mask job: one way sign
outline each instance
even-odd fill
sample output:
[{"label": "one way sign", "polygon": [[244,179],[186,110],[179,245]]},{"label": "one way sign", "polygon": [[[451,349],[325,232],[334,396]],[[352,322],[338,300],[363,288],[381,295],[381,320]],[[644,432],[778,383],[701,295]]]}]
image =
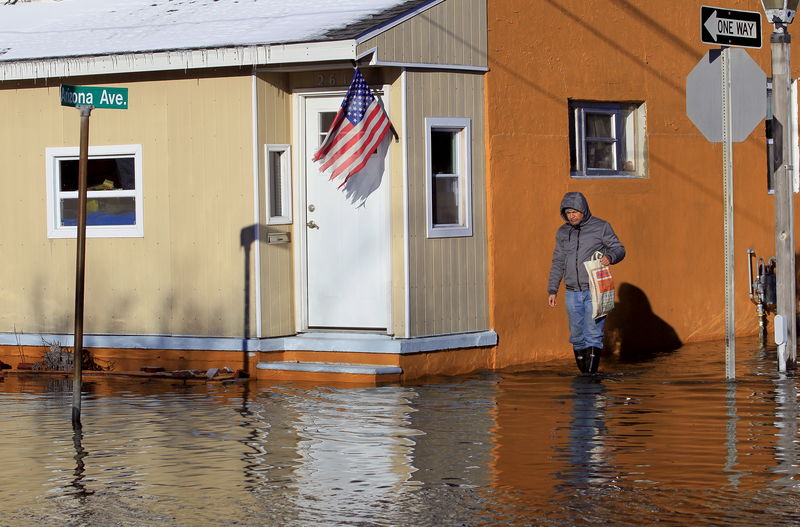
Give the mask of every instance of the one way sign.
[{"label": "one way sign", "polygon": [[701,6],[701,42],[721,46],[760,48],[762,44],[761,27],[761,16],[760,12],[733,10],[724,8],[705,6]]}]

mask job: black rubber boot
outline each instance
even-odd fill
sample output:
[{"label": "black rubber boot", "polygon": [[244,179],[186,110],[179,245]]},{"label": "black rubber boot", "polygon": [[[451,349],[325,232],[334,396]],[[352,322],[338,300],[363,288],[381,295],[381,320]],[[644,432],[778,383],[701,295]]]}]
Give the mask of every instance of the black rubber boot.
[{"label": "black rubber boot", "polygon": [[596,374],[598,370],[601,358],[602,348],[592,347],[587,349],[585,355],[588,357],[586,358],[587,364],[586,369],[589,374]]},{"label": "black rubber boot", "polygon": [[591,348],[586,348],[584,349],[573,349],[575,357],[576,363],[581,373],[586,373],[588,372],[590,352]]}]

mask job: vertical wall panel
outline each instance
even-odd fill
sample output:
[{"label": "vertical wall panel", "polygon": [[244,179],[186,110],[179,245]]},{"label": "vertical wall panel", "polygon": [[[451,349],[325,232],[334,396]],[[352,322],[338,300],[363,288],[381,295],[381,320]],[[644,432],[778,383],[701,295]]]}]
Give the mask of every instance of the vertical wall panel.
[{"label": "vertical wall panel", "polygon": [[[294,241],[290,236],[290,244],[266,244],[266,239],[261,242],[261,274],[262,332],[265,337],[295,334],[294,298],[295,277],[293,263]],[[279,73],[260,74],[257,79],[259,155],[259,191],[261,225],[267,225],[266,180],[266,162],[264,148],[265,144],[292,144],[291,129],[291,96],[288,85],[288,75]],[[292,225],[275,225],[264,227],[268,232],[286,232],[291,233]],[[296,188],[296,166],[292,162],[291,186]],[[296,146],[292,150],[292,157],[297,155]],[[293,219],[297,218],[294,212]]]},{"label": "vertical wall panel", "polygon": [[[483,79],[481,75],[438,72],[413,72],[408,72],[408,144],[410,252],[411,332],[415,336],[484,330],[488,328],[488,307],[486,302],[487,274],[487,254],[485,202],[483,91]],[[472,207],[473,235],[469,237],[428,239],[427,230],[425,147],[425,117],[465,117],[472,120]]]}]

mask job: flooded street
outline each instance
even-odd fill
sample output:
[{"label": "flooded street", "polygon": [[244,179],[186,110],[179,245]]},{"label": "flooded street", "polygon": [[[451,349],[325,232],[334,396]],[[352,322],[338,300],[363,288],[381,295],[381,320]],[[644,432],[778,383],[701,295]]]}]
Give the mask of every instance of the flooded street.
[{"label": "flooded street", "polygon": [[0,485],[0,526],[328,525],[377,526],[548,525],[795,525],[800,519],[797,380],[778,375],[773,351],[761,352],[753,339],[738,341],[737,382],[724,381],[724,351],[722,342],[686,345],[678,351],[638,363],[622,363],[610,357],[600,368],[607,373],[596,378],[576,377],[574,362],[549,362],[532,371],[429,380],[427,385],[325,388],[299,384],[190,384],[168,381],[87,379],[82,433],[74,434],[70,421],[71,381],[65,378],[7,376],[0,384],[0,456],[3,476]]}]

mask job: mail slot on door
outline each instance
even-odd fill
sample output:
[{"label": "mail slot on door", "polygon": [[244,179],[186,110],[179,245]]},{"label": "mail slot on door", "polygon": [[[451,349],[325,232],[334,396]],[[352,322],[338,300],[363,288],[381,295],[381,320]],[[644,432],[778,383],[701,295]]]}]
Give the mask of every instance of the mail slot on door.
[{"label": "mail slot on door", "polygon": [[284,244],[289,243],[289,233],[272,232],[267,234],[267,244]]}]

